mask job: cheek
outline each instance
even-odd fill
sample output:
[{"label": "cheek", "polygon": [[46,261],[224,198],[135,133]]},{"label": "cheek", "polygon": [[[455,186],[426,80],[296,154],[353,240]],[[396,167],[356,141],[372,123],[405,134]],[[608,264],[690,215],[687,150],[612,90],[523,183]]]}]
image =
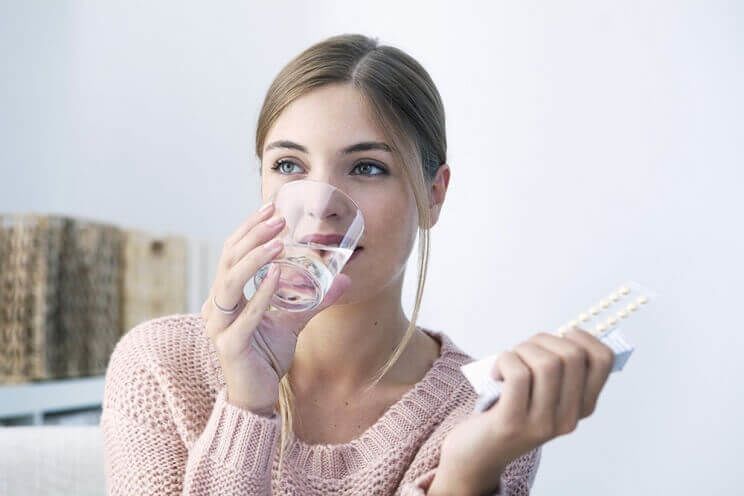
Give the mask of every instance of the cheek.
[{"label": "cheek", "polygon": [[386,253],[386,255],[397,260],[400,263],[404,263],[414,242],[416,234],[415,227],[416,229],[415,220],[401,205],[400,209],[396,208],[388,209],[378,218],[378,222],[375,228],[375,234],[373,242],[380,252]]},{"label": "cheek", "polygon": [[[273,171],[264,170],[263,175],[261,181],[261,194],[263,201],[262,203],[268,201],[268,200],[286,181],[281,178],[274,175]],[[264,169],[268,167],[267,165],[264,165]]]},{"label": "cheek", "polygon": [[354,261],[347,273],[353,278],[355,274],[360,277],[359,284],[366,286],[383,284],[397,275],[406,264],[416,239],[417,217],[407,210],[407,207],[388,204],[385,208],[370,212],[365,218],[365,237],[364,250]]}]

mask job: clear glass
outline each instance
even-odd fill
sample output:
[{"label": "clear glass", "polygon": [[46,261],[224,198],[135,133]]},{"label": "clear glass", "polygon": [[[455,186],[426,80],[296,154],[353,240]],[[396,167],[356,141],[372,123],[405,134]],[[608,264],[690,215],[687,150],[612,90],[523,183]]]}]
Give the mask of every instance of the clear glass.
[{"label": "clear glass", "polygon": [[[305,311],[313,309],[322,301],[334,278],[343,268],[351,257],[364,230],[364,221],[361,210],[353,199],[341,190],[325,182],[304,179],[287,182],[274,193],[270,199],[275,205],[275,215],[282,215],[287,222],[277,238],[284,242],[284,255],[261,267],[253,277],[253,291],[258,288],[272,264],[278,264],[281,271],[280,279],[270,305],[288,311]],[[248,299],[249,294],[243,289]]]}]

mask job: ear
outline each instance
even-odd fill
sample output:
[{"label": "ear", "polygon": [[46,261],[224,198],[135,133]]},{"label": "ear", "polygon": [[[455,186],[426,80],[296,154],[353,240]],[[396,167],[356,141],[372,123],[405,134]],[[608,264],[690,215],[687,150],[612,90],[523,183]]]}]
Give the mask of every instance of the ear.
[{"label": "ear", "polygon": [[429,209],[431,222],[428,227],[430,228],[434,226],[438,220],[441,208],[444,202],[450,178],[450,169],[447,163],[442,163],[437,171],[429,192],[430,201],[429,202]]}]

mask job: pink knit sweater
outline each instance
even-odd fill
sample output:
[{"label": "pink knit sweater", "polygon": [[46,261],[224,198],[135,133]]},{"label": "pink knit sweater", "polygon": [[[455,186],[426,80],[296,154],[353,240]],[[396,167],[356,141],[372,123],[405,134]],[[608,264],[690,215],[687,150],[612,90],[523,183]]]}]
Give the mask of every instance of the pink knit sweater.
[{"label": "pink knit sweater", "polygon": [[[436,471],[441,443],[449,431],[472,411],[476,394],[458,367],[473,360],[440,331],[423,329],[441,343],[441,354],[419,382],[410,389],[358,438],[344,444],[308,444],[293,436],[280,474],[278,464],[281,418],[261,416],[227,403],[224,377],[212,342],[204,333],[204,321],[199,314],[176,314],[143,322],[127,332],[116,345],[107,368],[101,425],[104,443],[104,459],[107,493],[113,495],[391,495],[425,495]],[[499,495],[528,495],[540,461],[540,447],[509,463],[501,478]]]}]

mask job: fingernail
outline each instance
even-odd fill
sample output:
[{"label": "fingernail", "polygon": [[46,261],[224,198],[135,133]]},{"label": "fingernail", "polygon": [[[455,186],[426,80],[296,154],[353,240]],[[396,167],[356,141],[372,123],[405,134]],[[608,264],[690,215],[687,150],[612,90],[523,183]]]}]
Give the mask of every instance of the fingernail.
[{"label": "fingernail", "polygon": [[280,249],[283,245],[283,241],[280,239],[275,239],[265,245],[268,252],[274,251]]},{"label": "fingernail", "polygon": [[274,203],[270,201],[266,203],[259,209],[259,213],[262,213],[268,210],[273,204]]},{"label": "fingernail", "polygon": [[280,216],[281,217],[276,217],[271,219],[266,222],[266,226],[273,227],[277,226],[282,223],[284,219]]}]

